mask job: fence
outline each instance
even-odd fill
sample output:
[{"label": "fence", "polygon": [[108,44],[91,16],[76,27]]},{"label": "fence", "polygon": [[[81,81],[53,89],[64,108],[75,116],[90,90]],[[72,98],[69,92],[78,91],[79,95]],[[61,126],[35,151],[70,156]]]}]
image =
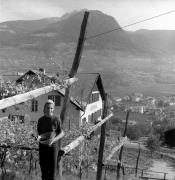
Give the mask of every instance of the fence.
[{"label": "fence", "polygon": [[159,172],[148,170],[142,170],[141,174],[141,178],[146,179],[155,179],[162,180],[166,180],[166,175],[168,174],[163,172]]}]

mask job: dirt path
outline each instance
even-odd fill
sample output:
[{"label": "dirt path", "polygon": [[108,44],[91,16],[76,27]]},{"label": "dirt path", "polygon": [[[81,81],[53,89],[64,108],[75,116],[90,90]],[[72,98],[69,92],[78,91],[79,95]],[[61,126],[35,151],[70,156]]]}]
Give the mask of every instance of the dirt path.
[{"label": "dirt path", "polygon": [[172,163],[167,161],[161,160],[153,160],[152,168],[151,166],[149,169],[150,170],[160,172],[164,172],[169,174],[166,175],[166,179],[170,180],[174,180],[175,178],[175,164]]}]

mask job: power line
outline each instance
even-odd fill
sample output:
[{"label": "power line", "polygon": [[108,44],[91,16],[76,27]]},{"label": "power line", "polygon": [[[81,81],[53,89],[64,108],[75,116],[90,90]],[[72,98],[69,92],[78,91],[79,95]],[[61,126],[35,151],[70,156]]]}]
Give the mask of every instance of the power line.
[{"label": "power line", "polygon": [[112,29],[108,31],[102,33],[87,37],[86,40],[95,38],[106,34],[110,33],[114,31],[120,30],[124,28],[132,26],[140,23],[154,19],[168,14],[173,13],[175,12],[175,10],[171,10],[173,11],[169,11],[155,16],[142,20],[129,24],[118,28]]}]

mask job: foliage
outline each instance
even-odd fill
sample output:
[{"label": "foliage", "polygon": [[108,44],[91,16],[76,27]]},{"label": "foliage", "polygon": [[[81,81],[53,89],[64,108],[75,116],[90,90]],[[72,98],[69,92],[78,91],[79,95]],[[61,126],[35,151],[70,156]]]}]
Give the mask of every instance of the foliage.
[{"label": "foliage", "polygon": [[[9,169],[13,171],[19,171],[20,169],[20,173],[22,173],[26,176],[28,176],[29,171],[33,168],[33,164],[36,163],[36,159],[38,155],[39,154],[35,151],[31,152],[29,150],[25,150],[24,146],[29,148],[32,147],[37,147],[37,143],[34,138],[35,134],[34,130],[30,124],[23,124],[18,121],[12,121],[6,118],[2,118],[1,120],[0,118],[0,135],[1,133],[0,140],[0,146],[1,144],[0,153],[0,160],[2,171],[6,172],[6,169]],[[6,146],[10,148],[5,148]],[[31,163],[32,158],[33,162]]]},{"label": "foliage", "polygon": [[[39,171],[38,164],[38,152],[34,150],[30,150],[20,149],[24,147],[37,148],[38,144],[35,138],[36,136],[36,131],[30,124],[26,123],[21,123],[18,121],[12,121],[8,119],[3,118],[0,122],[0,135],[1,133],[0,142],[0,158],[1,168],[5,171],[7,169],[17,172],[23,177],[31,177],[33,172]],[[99,142],[98,136],[93,136],[89,137],[78,147],[72,151],[67,155],[63,159],[63,164],[64,170],[68,171],[79,172],[79,168],[87,170],[91,167],[96,167]],[[62,143],[63,147],[67,145],[78,137],[78,136],[86,134],[91,131],[93,124],[86,124],[78,129],[74,127],[70,130],[65,130],[65,136]],[[106,143],[110,152],[109,146],[110,148],[111,142]],[[10,148],[4,148],[1,146],[10,146]],[[114,142],[114,137],[113,140]]]},{"label": "foliage", "polygon": [[154,135],[152,135],[147,139],[146,144],[147,147],[150,151],[152,156],[152,153],[159,149],[160,148],[160,144],[159,137]]},{"label": "foliage", "polygon": [[[38,164],[38,151],[32,150],[26,150],[25,147],[34,149],[38,147],[38,144],[36,140],[36,131],[32,125],[26,122],[22,123],[17,120],[10,120],[6,118],[2,118],[0,121],[0,135],[1,133],[0,142],[0,162],[1,168],[4,172],[9,169],[18,173],[24,178],[31,178],[33,170],[37,168]],[[73,171],[79,171],[79,168],[85,169],[89,169],[90,166],[96,168],[97,158],[99,143],[99,135],[91,135],[78,147],[65,156],[63,159],[64,168],[70,168],[70,164],[73,168]],[[27,86],[23,85],[17,85],[14,83],[1,81],[0,89],[1,99],[7,97],[26,92],[32,89]],[[63,147],[71,142],[81,135],[89,134],[91,130],[93,125],[87,123],[78,129],[74,127],[70,130],[65,130],[65,136],[62,143]],[[109,153],[116,141],[115,142],[115,135],[111,140],[109,136],[106,142],[106,153]],[[37,88],[34,85],[33,89]]]},{"label": "foliage", "polygon": [[18,94],[20,94],[26,92],[30,90],[27,86],[22,86],[21,84],[17,85],[15,83],[8,81],[7,82],[2,80],[0,82],[0,99],[11,96]]},{"label": "foliage", "polygon": [[148,136],[150,132],[151,128],[149,124],[147,123],[142,122],[144,123],[137,123],[136,125],[128,126],[127,131],[127,137],[131,139],[132,140],[137,140],[141,137],[144,136]]},{"label": "foliage", "polygon": [[168,121],[166,119],[162,121],[157,121],[153,122],[153,126],[152,124],[153,128],[153,133],[157,136],[159,136],[162,140],[164,136],[164,132],[167,130],[168,126]]},{"label": "foliage", "polygon": [[129,126],[127,129],[127,133],[126,134],[129,139],[134,140],[138,140],[141,136],[142,134],[138,126],[134,125],[135,126]]},{"label": "foliage", "polygon": [[[97,158],[98,146],[99,140],[97,136],[92,135],[86,139],[85,140],[81,145],[73,150],[66,156],[65,156],[63,160],[65,162],[63,163],[66,167],[66,168],[71,165],[73,165],[77,170],[80,168],[84,169],[88,169],[91,166],[97,162]],[[86,123],[78,129],[74,126],[71,130],[65,130],[65,136],[63,142],[63,147],[67,145],[78,137],[78,136],[83,135],[89,134],[93,125],[94,124],[90,124]]]},{"label": "foliage", "polygon": [[[29,91],[32,90],[37,89],[35,88],[38,86],[34,85],[31,87],[30,87],[26,84],[27,85],[23,84],[17,84],[14,82],[0,80],[0,99],[1,99],[13,96],[15,95],[24,93]],[[43,86],[46,84],[41,85]]]}]

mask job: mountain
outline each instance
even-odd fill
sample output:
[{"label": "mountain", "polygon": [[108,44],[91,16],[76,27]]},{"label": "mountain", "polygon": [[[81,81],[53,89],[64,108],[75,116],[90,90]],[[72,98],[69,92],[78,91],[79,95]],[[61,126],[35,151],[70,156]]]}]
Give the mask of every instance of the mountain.
[{"label": "mountain", "polygon": [[25,20],[11,21],[0,23],[0,44],[3,45],[11,45],[11,41],[13,41],[17,40],[25,35],[33,32],[44,28],[53,23],[59,21],[59,18],[55,18],[57,17],[53,18],[49,18],[38,20],[29,20],[27,21]]},{"label": "mountain", "polygon": [[[74,12],[70,14],[66,14],[55,22],[50,21],[46,19],[36,21],[20,21],[8,22],[0,24],[1,32],[7,35],[0,34],[0,43],[3,44],[13,46],[27,47],[27,44],[30,48],[32,47],[40,49],[44,48],[48,48],[48,40],[51,48],[58,43],[63,42],[72,42],[76,43],[78,40],[80,28],[82,22],[83,16],[83,10],[78,12]],[[90,44],[90,48],[99,48],[97,49],[106,48],[110,48],[115,49],[121,51],[121,50],[130,51],[134,50],[133,45],[128,36],[128,33],[121,29],[120,31],[115,31],[99,37],[87,40],[87,44]],[[91,11],[88,25],[87,30],[87,37],[89,37],[109,31],[112,29],[116,29],[121,28],[117,22],[114,18],[103,13],[99,11]]]},{"label": "mountain", "polygon": [[[144,30],[144,29],[133,32],[123,30],[114,18],[99,11],[93,10],[90,12],[85,43],[79,70],[80,71],[100,72],[104,79],[105,88],[113,94],[118,96],[128,94],[135,91],[143,91],[150,95],[156,93],[159,95],[174,92],[175,78],[174,74],[175,66],[175,62],[174,58],[175,52],[175,31],[161,30]],[[27,21],[13,21],[0,23],[0,61],[1,65],[0,70],[3,74],[6,71],[20,71],[26,69],[42,67],[49,71],[58,71],[61,69],[69,69],[73,61],[79,36],[80,28],[83,18],[84,11],[73,11],[75,12],[65,14],[61,17]]]},{"label": "mountain", "polygon": [[[170,54],[174,54],[175,46],[175,31],[155,30],[141,30],[133,32],[129,32],[122,29],[116,20],[111,16],[105,14],[99,11],[91,10],[89,20],[87,28],[87,36],[86,44],[87,48],[94,49],[113,49],[119,51],[123,51],[128,52],[134,55],[147,57],[162,56],[166,56]],[[61,42],[68,43],[77,43],[79,35],[80,27],[82,22],[83,16],[84,11],[73,11],[72,13],[68,13],[59,18],[50,18],[37,20],[23,21],[25,20],[16,21],[12,21],[0,23],[0,41],[1,47],[6,46],[16,46],[28,49],[35,49],[42,50],[51,49]]]},{"label": "mountain", "polygon": [[133,42],[135,42],[136,45],[142,47],[142,49],[145,48],[149,51],[152,52],[154,52],[154,54],[160,54],[161,56],[165,56],[165,57],[169,55],[170,54],[174,54],[175,50],[175,31],[173,30],[145,30],[144,29],[136,31],[130,36]]}]

